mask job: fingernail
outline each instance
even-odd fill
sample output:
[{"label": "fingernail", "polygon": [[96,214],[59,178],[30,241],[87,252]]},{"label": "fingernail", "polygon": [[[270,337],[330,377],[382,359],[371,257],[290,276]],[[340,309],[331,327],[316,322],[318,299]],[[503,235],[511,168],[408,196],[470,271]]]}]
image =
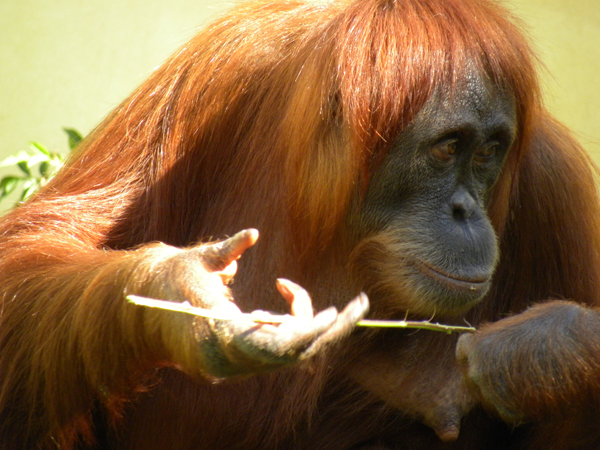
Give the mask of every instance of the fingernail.
[{"label": "fingernail", "polygon": [[295,297],[295,293],[290,287],[290,281],[286,279],[276,279],[276,287],[287,303],[291,305],[293,304]]},{"label": "fingernail", "polygon": [[370,307],[370,303],[367,294],[363,292],[361,292],[358,296],[357,298],[359,301],[360,306],[366,315]]},{"label": "fingernail", "polygon": [[258,240],[259,236],[259,232],[257,229],[251,228],[246,230],[249,234],[249,238],[251,239],[252,245]]},{"label": "fingernail", "polygon": [[369,301],[367,295],[362,291],[357,297],[350,302],[346,309],[346,310],[351,316],[351,321],[357,321],[365,317],[369,310]]},{"label": "fingernail", "polygon": [[259,237],[259,233],[257,229],[251,228],[250,229],[246,229],[239,232],[235,234],[232,238],[233,239],[238,239],[249,240],[249,246],[253,246],[255,244]]},{"label": "fingernail", "polygon": [[302,290],[301,286],[295,283],[288,279],[284,278],[278,278],[276,281],[283,286],[290,292],[295,293],[301,290]]},{"label": "fingernail", "polygon": [[458,340],[455,351],[456,352],[456,356],[459,362],[464,363],[468,362],[468,355],[472,352],[474,345],[474,340],[472,336],[467,334],[462,334]]}]

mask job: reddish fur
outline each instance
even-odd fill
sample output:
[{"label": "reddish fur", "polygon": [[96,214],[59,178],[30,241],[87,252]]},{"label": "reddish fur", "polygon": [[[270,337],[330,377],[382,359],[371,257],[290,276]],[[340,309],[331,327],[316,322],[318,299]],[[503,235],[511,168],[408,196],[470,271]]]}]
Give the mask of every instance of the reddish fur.
[{"label": "reddish fur", "polygon": [[[169,354],[166,345],[185,338],[162,334],[161,320],[123,304],[123,289],[143,285],[151,272],[144,257],[168,258],[170,253],[158,244],[133,252],[135,247],[155,240],[180,247],[254,226],[262,232],[261,242],[242,261],[233,294],[244,310],[283,308],[272,286],[276,275],[292,278],[311,289],[318,309],[347,301],[359,287],[344,285],[343,262],[353,250],[343,246],[343,223],[356,186],[366,186],[371,170],[438,85],[451,90],[469,60],[514,95],[518,109],[519,137],[494,192],[490,215],[501,238],[502,257],[491,294],[468,316],[474,324],[498,319],[548,297],[570,298],[593,306],[599,297],[600,210],[589,159],[564,129],[545,115],[539,101],[533,58],[512,17],[488,1],[463,0],[259,2],[241,6],[207,28],[164,64],[84,142],[69,165],[37,196],[0,222],[0,283],[2,287],[0,337],[0,448],[74,448],[79,439],[94,442],[93,414],[106,414],[127,448],[216,448],[291,448],[312,430],[320,430],[321,448],[342,448],[386,434],[390,423],[407,425],[405,441],[431,448],[441,444],[424,429],[406,424],[404,416],[347,382],[344,370],[327,368],[367,364],[373,341],[351,340],[354,349],[342,358],[318,359],[311,365],[220,386],[192,382],[178,372],[162,371],[163,381],[122,419],[129,403],[147,386],[153,370],[179,358],[188,363],[194,356]],[[414,397],[435,396],[440,379],[425,376],[441,369],[454,373],[454,338],[420,334],[392,360],[377,360],[401,371],[398,399],[410,388]],[[488,430],[500,427],[479,413],[473,413],[455,448],[477,448]],[[420,412],[398,400],[409,419]]]}]

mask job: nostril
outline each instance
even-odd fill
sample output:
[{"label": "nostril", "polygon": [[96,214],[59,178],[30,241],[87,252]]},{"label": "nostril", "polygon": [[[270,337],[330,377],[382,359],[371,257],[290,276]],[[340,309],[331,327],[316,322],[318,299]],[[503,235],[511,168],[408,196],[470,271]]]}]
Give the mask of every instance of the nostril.
[{"label": "nostril", "polygon": [[463,221],[467,219],[468,217],[467,213],[463,206],[459,206],[453,205],[452,208],[452,218],[457,221]]},{"label": "nostril", "polygon": [[450,201],[450,205],[451,210],[452,218],[457,221],[464,221],[470,218],[474,212],[476,208],[476,203],[472,196],[464,189],[460,188],[455,192]]}]

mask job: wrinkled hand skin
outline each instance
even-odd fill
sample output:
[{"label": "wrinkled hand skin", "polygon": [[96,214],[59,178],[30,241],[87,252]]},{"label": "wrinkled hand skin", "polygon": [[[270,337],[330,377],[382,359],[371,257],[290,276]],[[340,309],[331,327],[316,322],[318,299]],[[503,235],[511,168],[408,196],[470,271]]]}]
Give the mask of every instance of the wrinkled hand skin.
[{"label": "wrinkled hand skin", "polygon": [[535,306],[520,314],[484,326],[473,335],[462,335],[457,345],[457,358],[467,382],[473,393],[486,408],[494,412],[507,423],[516,425],[524,423],[549,421],[599,408],[594,402],[600,373],[600,317],[596,311],[571,302],[554,301]]},{"label": "wrinkled hand skin", "polygon": [[[309,358],[348,335],[353,329],[356,323],[366,315],[369,305],[366,295],[361,294],[353,300],[340,312],[331,307],[314,315],[310,297],[304,289],[288,280],[280,279],[276,281],[278,290],[291,307],[291,316],[281,324],[258,323],[246,319],[220,320],[194,316],[192,326],[196,343],[193,356],[188,357],[193,360],[182,366],[197,364],[203,376],[214,381],[225,378],[268,371]],[[169,299],[190,300],[194,305],[228,314],[233,318],[242,312],[232,300],[227,284],[232,280],[237,268],[236,261],[243,253],[256,242],[259,233],[255,230],[245,230],[222,242],[203,245],[183,252],[169,261],[171,277],[165,284],[172,287],[178,292],[168,292]],[[264,319],[269,313],[261,311],[253,313]]]}]

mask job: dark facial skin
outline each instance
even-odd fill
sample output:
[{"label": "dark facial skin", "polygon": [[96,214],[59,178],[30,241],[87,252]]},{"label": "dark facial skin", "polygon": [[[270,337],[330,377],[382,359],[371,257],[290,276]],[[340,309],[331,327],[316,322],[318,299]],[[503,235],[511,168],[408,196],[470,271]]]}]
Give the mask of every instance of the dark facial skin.
[{"label": "dark facial skin", "polygon": [[472,75],[458,85],[454,93],[440,92],[428,101],[408,128],[403,132],[386,158],[374,173],[358,214],[358,226],[362,240],[355,253],[355,265],[370,297],[381,297],[387,311],[407,311],[418,314],[454,316],[464,313],[488,292],[498,257],[497,239],[487,214],[487,205],[491,189],[500,175],[504,161],[516,134],[515,106],[511,96],[493,87],[487,79]]}]

